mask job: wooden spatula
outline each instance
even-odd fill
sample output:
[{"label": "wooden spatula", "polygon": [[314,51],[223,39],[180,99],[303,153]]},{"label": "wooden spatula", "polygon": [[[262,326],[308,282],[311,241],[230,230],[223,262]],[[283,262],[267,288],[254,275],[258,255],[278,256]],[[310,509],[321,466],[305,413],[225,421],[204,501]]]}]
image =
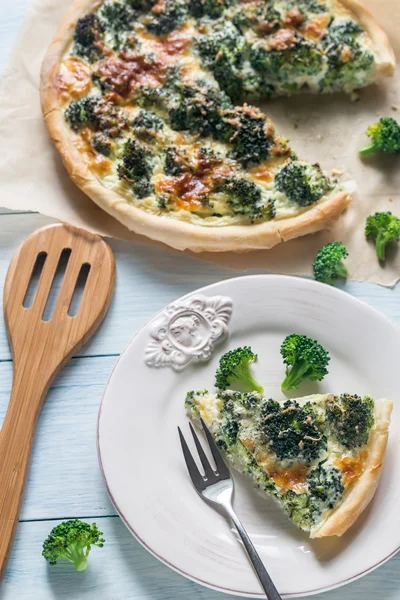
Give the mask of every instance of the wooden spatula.
[{"label": "wooden spatula", "polygon": [[[50,384],[65,363],[91,336],[104,318],[110,304],[115,280],[115,264],[111,249],[101,237],[64,224],[54,224],[36,231],[21,245],[13,258],[8,271],[4,291],[4,314],[14,362],[13,384],[10,401],[4,423],[0,432],[0,580],[4,572],[18,518],[36,423],[45,396]],[[43,316],[51,287],[62,254],[69,257],[54,310],[50,320],[44,320]],[[75,316],[70,316],[72,298],[77,285],[78,277],[84,272],[88,273],[79,308]],[[33,301],[29,308],[25,308],[27,291],[35,267],[40,261],[43,266]]]}]

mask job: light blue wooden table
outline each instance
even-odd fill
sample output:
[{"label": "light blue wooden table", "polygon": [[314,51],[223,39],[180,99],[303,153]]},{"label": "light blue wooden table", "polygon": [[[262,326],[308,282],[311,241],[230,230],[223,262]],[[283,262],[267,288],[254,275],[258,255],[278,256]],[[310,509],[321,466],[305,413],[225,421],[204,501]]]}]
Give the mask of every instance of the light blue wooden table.
[{"label": "light blue wooden table", "polygon": [[[117,283],[115,296],[109,314],[100,330],[78,356],[71,360],[52,387],[40,418],[24,502],[14,545],[0,593],[1,600],[48,600],[52,599],[91,600],[223,600],[224,595],[207,590],[171,571],[146,552],[124,527],[109,500],[98,467],[95,438],[97,411],[104,387],[117,357],[138,328],[156,312],[173,299],[196,288],[238,274],[160,248],[144,245],[113,241],[111,245],[117,261]],[[67,563],[50,568],[41,556],[42,542],[52,527],[61,520],[73,517],[95,520],[104,533],[107,542],[102,550],[93,549],[88,570],[79,574]],[[400,599],[400,553],[379,569],[351,585],[322,595],[327,600],[375,600],[378,596],[385,600]],[[0,293],[2,288],[8,265],[16,248],[27,235],[50,220],[38,214],[12,213],[0,209]],[[400,324],[400,289],[386,289],[370,284],[347,283],[344,287],[347,291],[375,307]],[[26,0],[0,0],[0,71],[4,66],[26,8]],[[4,417],[11,387],[12,364],[3,321],[0,317],[0,425]]]}]

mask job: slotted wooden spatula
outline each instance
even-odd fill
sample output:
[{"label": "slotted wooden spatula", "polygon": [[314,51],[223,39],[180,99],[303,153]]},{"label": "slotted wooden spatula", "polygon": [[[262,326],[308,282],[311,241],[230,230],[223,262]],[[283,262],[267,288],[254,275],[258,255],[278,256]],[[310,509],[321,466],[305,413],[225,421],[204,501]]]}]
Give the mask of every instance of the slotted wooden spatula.
[{"label": "slotted wooden spatula", "polygon": [[[115,264],[111,249],[100,236],[63,224],[55,224],[37,230],[21,245],[13,258],[8,271],[4,291],[4,314],[14,361],[13,385],[8,409],[0,434],[0,580],[3,575],[18,518],[29,461],[35,427],[45,395],[53,379],[68,360],[90,337],[98,327],[107,312],[112,296],[115,279]],[[53,281],[62,253],[69,256],[57,300],[50,320],[44,321],[43,315]],[[24,307],[28,288],[38,257],[43,265],[34,298],[29,308]],[[77,284],[78,276],[84,271],[88,274],[78,310],[75,316],[70,316],[72,298]]]}]

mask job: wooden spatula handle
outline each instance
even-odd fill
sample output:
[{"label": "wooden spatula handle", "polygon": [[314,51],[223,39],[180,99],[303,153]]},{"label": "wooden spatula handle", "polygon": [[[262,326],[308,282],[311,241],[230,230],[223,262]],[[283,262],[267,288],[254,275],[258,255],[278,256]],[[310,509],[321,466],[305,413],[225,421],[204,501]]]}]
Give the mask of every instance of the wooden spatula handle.
[{"label": "wooden spatula handle", "polygon": [[17,372],[14,379],[9,406],[0,434],[0,580],[3,575],[18,519],[19,511],[28,470],[34,432],[42,403],[48,387],[46,381],[44,387],[40,378],[28,377],[21,378]]}]

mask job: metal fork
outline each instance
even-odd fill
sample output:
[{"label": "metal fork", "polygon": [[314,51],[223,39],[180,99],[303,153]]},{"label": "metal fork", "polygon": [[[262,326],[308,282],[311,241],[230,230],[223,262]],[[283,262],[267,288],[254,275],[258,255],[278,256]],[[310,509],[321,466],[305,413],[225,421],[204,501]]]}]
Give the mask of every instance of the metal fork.
[{"label": "metal fork", "polygon": [[216,465],[216,472],[211,466],[191,423],[189,424],[202,466],[204,470],[204,477],[200,472],[195,462],[180,428],[178,427],[184,458],[193,484],[199,495],[206,501],[212,505],[218,505],[222,507],[235,526],[243,542],[244,546],[268,600],[281,600],[281,597],[271,579],[244,527],[233,509],[232,500],[234,483],[230,473],[204,421],[201,418],[201,423]]}]

